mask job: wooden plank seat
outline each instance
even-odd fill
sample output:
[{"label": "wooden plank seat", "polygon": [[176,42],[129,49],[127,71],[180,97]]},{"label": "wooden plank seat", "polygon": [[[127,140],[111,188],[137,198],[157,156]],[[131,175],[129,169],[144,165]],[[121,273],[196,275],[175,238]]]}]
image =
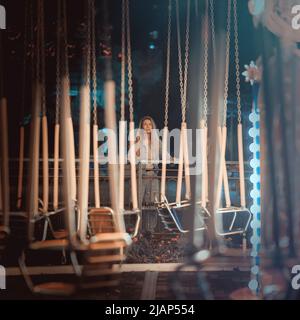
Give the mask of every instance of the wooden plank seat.
[{"label": "wooden plank seat", "polygon": [[65,239],[59,239],[61,240],[56,239],[54,240],[50,240],[40,241],[34,242],[30,244],[29,248],[33,250],[62,250],[67,249],[69,245],[69,241]]},{"label": "wooden plank seat", "polygon": [[76,291],[76,286],[72,284],[68,283],[56,282],[50,282],[48,283],[44,283],[36,285],[33,287],[33,291],[35,294],[39,294],[55,296],[69,296],[73,295]]},{"label": "wooden plank seat", "polygon": [[109,233],[114,232],[115,228],[114,226],[113,215],[113,211],[111,208],[105,207],[101,207],[103,208],[97,208],[91,209],[91,210],[88,215],[88,222],[90,233],[92,236],[99,233]]},{"label": "wooden plank seat", "polygon": [[89,249],[94,250],[92,251],[109,250],[123,248],[127,247],[127,244],[123,241],[106,241],[108,242],[92,243],[89,245]]},{"label": "wooden plank seat", "polygon": [[123,233],[116,232],[112,233],[98,233],[93,236],[90,240],[91,243],[97,243],[115,241],[124,241],[127,246],[131,245],[132,241],[131,237],[126,233]]},{"label": "wooden plank seat", "polygon": [[68,234],[67,230],[62,229],[60,230],[52,231],[53,237],[58,240],[67,238]]},{"label": "wooden plank seat", "polygon": [[100,263],[117,263],[121,262],[125,260],[126,256],[121,254],[118,254],[114,255],[104,255],[102,256],[100,255],[88,257],[87,260],[88,262],[93,264]]}]

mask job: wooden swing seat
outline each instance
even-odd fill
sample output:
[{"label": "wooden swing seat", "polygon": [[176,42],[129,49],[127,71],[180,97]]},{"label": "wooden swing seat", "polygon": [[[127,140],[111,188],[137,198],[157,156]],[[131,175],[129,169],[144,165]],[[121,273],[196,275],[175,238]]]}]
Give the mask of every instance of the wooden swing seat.
[{"label": "wooden swing seat", "polygon": [[57,240],[59,240],[67,238],[68,234],[67,230],[61,229],[63,230],[52,231],[53,237]]},{"label": "wooden swing seat", "polygon": [[113,217],[113,211],[111,208],[107,207],[103,207],[101,208],[95,208],[91,209],[88,215],[88,219],[90,232],[91,236],[102,233],[113,233],[115,230],[114,222]]},{"label": "wooden swing seat", "polygon": [[29,248],[33,250],[62,250],[67,249],[69,245],[69,241],[66,239],[62,239],[58,240],[57,239],[53,240],[49,240],[41,241],[34,242],[30,244]]},{"label": "wooden swing seat", "polygon": [[69,296],[73,295],[76,291],[76,286],[72,284],[65,283],[59,282],[51,282],[49,283],[45,283],[37,285],[34,286],[33,291],[36,294],[48,295],[55,296]]}]

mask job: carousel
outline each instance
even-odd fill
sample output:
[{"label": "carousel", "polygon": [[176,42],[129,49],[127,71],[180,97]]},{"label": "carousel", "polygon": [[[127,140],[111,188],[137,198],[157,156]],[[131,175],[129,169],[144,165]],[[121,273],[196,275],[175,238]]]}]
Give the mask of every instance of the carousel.
[{"label": "carousel", "polygon": [[[300,31],[293,28],[292,23],[299,0],[152,0],[147,2],[132,0],[86,0],[70,1],[18,0],[19,11],[0,32],[0,283],[0,299],[47,299],[61,297],[65,299],[138,300],[225,300],[291,300],[299,298],[295,277],[299,269],[300,223],[298,188],[300,157],[299,107]],[[13,9],[15,0],[3,1],[7,16]]]}]

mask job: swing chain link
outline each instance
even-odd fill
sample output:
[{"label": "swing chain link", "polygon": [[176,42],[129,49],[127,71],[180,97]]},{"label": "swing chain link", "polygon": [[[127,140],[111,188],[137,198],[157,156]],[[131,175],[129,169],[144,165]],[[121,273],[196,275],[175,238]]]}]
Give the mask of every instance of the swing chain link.
[{"label": "swing chain link", "polygon": [[182,123],[186,122],[187,97],[187,88],[188,76],[189,54],[189,39],[190,19],[190,0],[187,1],[187,7],[186,28],[185,51],[184,71],[183,72],[182,60],[181,43],[180,28],[179,5],[178,0],[176,0],[177,25],[178,50],[179,73],[180,81],[180,89],[182,109]]},{"label": "swing chain link", "polygon": [[215,35],[215,19],[214,4],[214,0],[209,0],[210,10],[211,29],[211,35],[212,39],[213,53],[215,58],[216,53],[216,49],[215,44],[216,44]]},{"label": "swing chain link", "polygon": [[170,82],[170,66],[171,46],[171,34],[172,14],[172,0],[169,0],[168,11],[168,25],[167,44],[167,55],[166,74],[166,83],[165,102],[165,115],[164,126],[168,128],[168,122],[169,102]]},{"label": "swing chain link", "polygon": [[63,27],[64,29],[63,33],[64,39],[64,51],[65,57],[64,55],[65,62],[64,60],[65,66],[65,74],[67,82],[70,84],[69,69],[68,57],[68,53],[67,32],[67,13],[66,0],[63,0],[63,19],[64,23]]},{"label": "swing chain link", "polygon": [[36,66],[35,64],[36,70],[35,68],[36,76],[36,81],[40,82],[40,2],[37,2],[37,20],[36,37],[36,46],[35,50],[36,58]]},{"label": "swing chain link", "polygon": [[34,48],[34,26],[33,3],[34,2],[30,1],[30,10],[29,8],[30,16],[30,54],[31,62],[30,60],[31,66],[31,83],[34,83],[34,53],[35,55]]},{"label": "swing chain link", "polygon": [[121,112],[121,121],[125,121],[125,106],[126,86],[126,4],[126,0],[122,0],[122,39],[121,66],[121,108],[120,106]]},{"label": "swing chain link", "polygon": [[[184,99],[184,93],[183,78],[182,59],[181,43],[180,28],[179,6],[178,0],[176,0],[176,13],[177,31],[178,50],[178,58],[179,74],[180,88],[181,106],[183,109]],[[182,119],[183,117],[183,110],[182,112]]]},{"label": "swing chain link", "polygon": [[238,120],[238,124],[242,124],[241,105],[240,78],[240,65],[239,50],[239,46],[238,27],[237,6],[237,1],[235,0],[233,1],[234,11],[234,27],[235,47],[235,56],[236,76],[236,82],[237,102],[237,106]]},{"label": "swing chain link", "polygon": [[93,119],[94,125],[97,125],[97,72],[96,67],[97,69],[96,54],[96,26],[95,17],[96,13],[95,8],[95,4],[94,0],[92,0],[91,16],[92,18],[91,25],[92,23],[92,66],[93,86]]},{"label": "swing chain link", "polygon": [[40,20],[41,24],[40,23],[41,33],[40,43],[41,55],[41,69],[42,91],[42,112],[43,116],[46,116],[46,77],[45,52],[45,32],[44,13],[44,0],[40,0],[40,16],[41,16]]},{"label": "swing chain link", "polygon": [[[209,56],[208,58],[209,50],[209,34],[208,30],[209,26],[208,15],[208,7],[206,7],[206,10],[204,24],[204,88],[203,109],[203,116],[204,124],[207,129],[208,125],[208,64]],[[208,4],[207,2],[206,0],[206,4]]]},{"label": "swing chain link", "polygon": [[224,94],[223,123],[223,127],[225,127],[227,122],[227,107],[228,101],[229,81],[229,77],[230,57],[230,48],[231,38],[230,34],[231,30],[231,0],[228,0],[228,9],[227,24],[226,43],[226,53],[225,72],[225,81]]},{"label": "swing chain link", "polygon": [[61,0],[57,0],[57,4],[58,8],[57,13],[57,39],[56,56],[57,54],[56,61],[56,100],[55,119],[55,124],[59,124],[59,114],[60,98],[61,94],[60,89],[60,67],[61,49],[60,44],[61,24]]},{"label": "swing chain link", "polygon": [[186,118],[187,100],[187,90],[188,76],[189,56],[190,33],[190,0],[188,0],[187,3],[187,8],[186,35],[185,53],[185,57],[184,76],[184,96],[183,113],[184,117],[183,118],[183,122],[186,122]]},{"label": "swing chain link", "polygon": [[88,86],[90,86],[91,78],[91,35],[91,20],[92,4],[92,0],[88,0],[88,4],[87,23],[87,35],[86,54],[86,79],[85,79],[87,87]]},{"label": "swing chain link", "polygon": [[25,6],[25,12],[24,31],[24,39],[23,46],[24,50],[23,63],[23,72],[22,87],[23,85],[22,92],[22,107],[21,122],[22,124],[24,120],[25,106],[26,85],[27,61],[28,38],[28,22],[29,18],[28,13],[29,15],[28,1],[26,1]]},{"label": "swing chain link", "polygon": [[129,104],[130,122],[133,122],[134,120],[133,100],[133,79],[132,64],[131,45],[130,25],[130,15],[129,0],[126,0],[126,12],[127,32],[127,49],[128,69],[128,92]]}]

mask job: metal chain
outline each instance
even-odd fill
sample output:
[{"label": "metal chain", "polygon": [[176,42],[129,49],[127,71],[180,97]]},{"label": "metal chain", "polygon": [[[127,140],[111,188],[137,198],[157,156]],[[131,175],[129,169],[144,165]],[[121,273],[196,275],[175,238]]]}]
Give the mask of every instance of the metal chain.
[{"label": "metal chain", "polygon": [[36,34],[37,32],[36,39],[36,79],[39,83],[41,82],[40,65],[40,39],[41,35],[40,28],[41,23],[40,6],[40,0],[37,3],[37,29]]},{"label": "metal chain", "polygon": [[86,85],[90,86],[91,74],[91,19],[92,5],[91,0],[88,0],[88,4],[87,23],[87,34],[86,53],[86,78],[85,76]]},{"label": "metal chain", "polygon": [[238,121],[239,125],[240,124],[242,123],[241,106],[241,96],[240,87],[241,89],[240,82],[240,66],[239,49],[239,45],[238,26],[237,5],[237,1],[235,0],[233,1],[234,11],[234,27],[235,47],[235,57],[236,77],[236,83],[237,101]]},{"label": "metal chain", "polygon": [[128,92],[129,104],[130,122],[133,122],[134,120],[133,98],[133,82],[132,65],[131,46],[130,24],[130,15],[129,0],[126,0],[126,12],[127,32],[127,49],[128,69]]},{"label": "metal chain", "polygon": [[[179,75],[180,89],[181,103],[181,107],[183,106],[184,102],[184,94],[183,77],[182,60],[181,41],[180,25],[179,6],[178,0],[176,0],[176,13],[177,31],[178,50],[178,57]],[[182,117],[183,119],[183,114]]]},{"label": "metal chain", "polygon": [[41,36],[40,41],[41,41],[40,45],[41,55],[41,71],[42,89],[42,112],[43,116],[46,116],[46,111],[47,113],[46,106],[46,72],[45,45],[45,31],[44,12],[44,0],[40,0],[41,4],[40,6],[41,26],[40,24],[41,32]]},{"label": "metal chain", "polygon": [[226,52],[225,71],[225,78],[224,95],[223,124],[223,126],[226,126],[227,120],[227,109],[228,97],[229,81],[229,77],[230,57],[230,48],[231,38],[230,34],[231,30],[231,0],[228,0],[228,8],[227,25],[226,44]]},{"label": "metal chain", "polygon": [[189,51],[190,37],[189,39],[190,33],[190,0],[187,0],[187,9],[186,28],[186,34],[185,53],[185,57],[184,76],[184,96],[183,115],[183,122],[186,122],[186,118],[187,100],[187,90],[188,76],[189,56]]},{"label": "metal chain", "polygon": [[96,67],[97,69],[96,54],[96,24],[95,17],[96,13],[95,8],[95,4],[94,0],[92,0],[92,14],[91,12],[92,18],[92,65],[93,85],[93,117],[94,125],[97,125],[97,72]]},{"label": "metal chain", "polygon": [[121,121],[125,121],[125,105],[126,85],[126,5],[125,1],[127,0],[122,0],[122,40],[121,65],[121,108],[120,106],[121,112]]},{"label": "metal chain", "polygon": [[168,23],[167,42],[167,54],[166,73],[166,83],[165,102],[165,115],[164,126],[168,128],[168,122],[169,102],[170,82],[170,68],[171,48],[171,34],[172,14],[172,0],[169,0],[168,11]]},{"label": "metal chain", "polygon": [[[205,20],[204,27],[204,88],[203,97],[204,95],[203,102],[203,118],[206,128],[208,125],[208,75],[209,47],[209,34],[208,30],[209,26],[208,15],[208,7],[206,6]],[[206,0],[206,4],[208,5],[208,3]]]},{"label": "metal chain", "polygon": [[216,48],[215,31],[215,19],[214,4],[214,0],[209,0],[210,9],[210,13],[211,29],[212,42],[213,52],[214,57],[215,59],[216,52]]},{"label": "metal chain", "polygon": [[187,9],[186,28],[185,51],[185,61],[184,70],[183,72],[182,59],[181,45],[180,26],[179,5],[178,0],[176,0],[176,5],[177,27],[178,50],[179,77],[180,83],[181,104],[182,106],[182,122],[186,122],[186,118],[187,96],[187,85],[188,75],[189,53],[189,39],[190,19],[190,0],[187,1]]},{"label": "metal chain", "polygon": [[34,25],[33,4],[33,0],[30,0],[30,44],[30,49],[31,67],[31,82],[33,85],[34,81]]},{"label": "metal chain", "polygon": [[68,37],[67,18],[67,11],[66,0],[63,0],[63,26],[64,48],[64,65],[65,63],[64,69],[65,75],[69,84],[70,81],[69,74],[69,70],[68,51],[68,43],[67,41]]},{"label": "metal chain", "polygon": [[25,4],[25,11],[24,30],[24,47],[23,66],[23,76],[22,87],[23,85],[22,92],[22,105],[21,122],[25,121],[24,120],[25,107],[26,83],[27,63],[27,59],[28,39],[28,19],[29,15],[28,4],[28,0],[27,0]]},{"label": "metal chain", "polygon": [[61,76],[60,72],[61,52],[61,44],[60,40],[61,32],[61,0],[57,0],[57,36],[56,63],[56,99],[55,120],[55,124],[59,124],[59,118],[60,98],[61,94],[60,89],[60,76]]}]

